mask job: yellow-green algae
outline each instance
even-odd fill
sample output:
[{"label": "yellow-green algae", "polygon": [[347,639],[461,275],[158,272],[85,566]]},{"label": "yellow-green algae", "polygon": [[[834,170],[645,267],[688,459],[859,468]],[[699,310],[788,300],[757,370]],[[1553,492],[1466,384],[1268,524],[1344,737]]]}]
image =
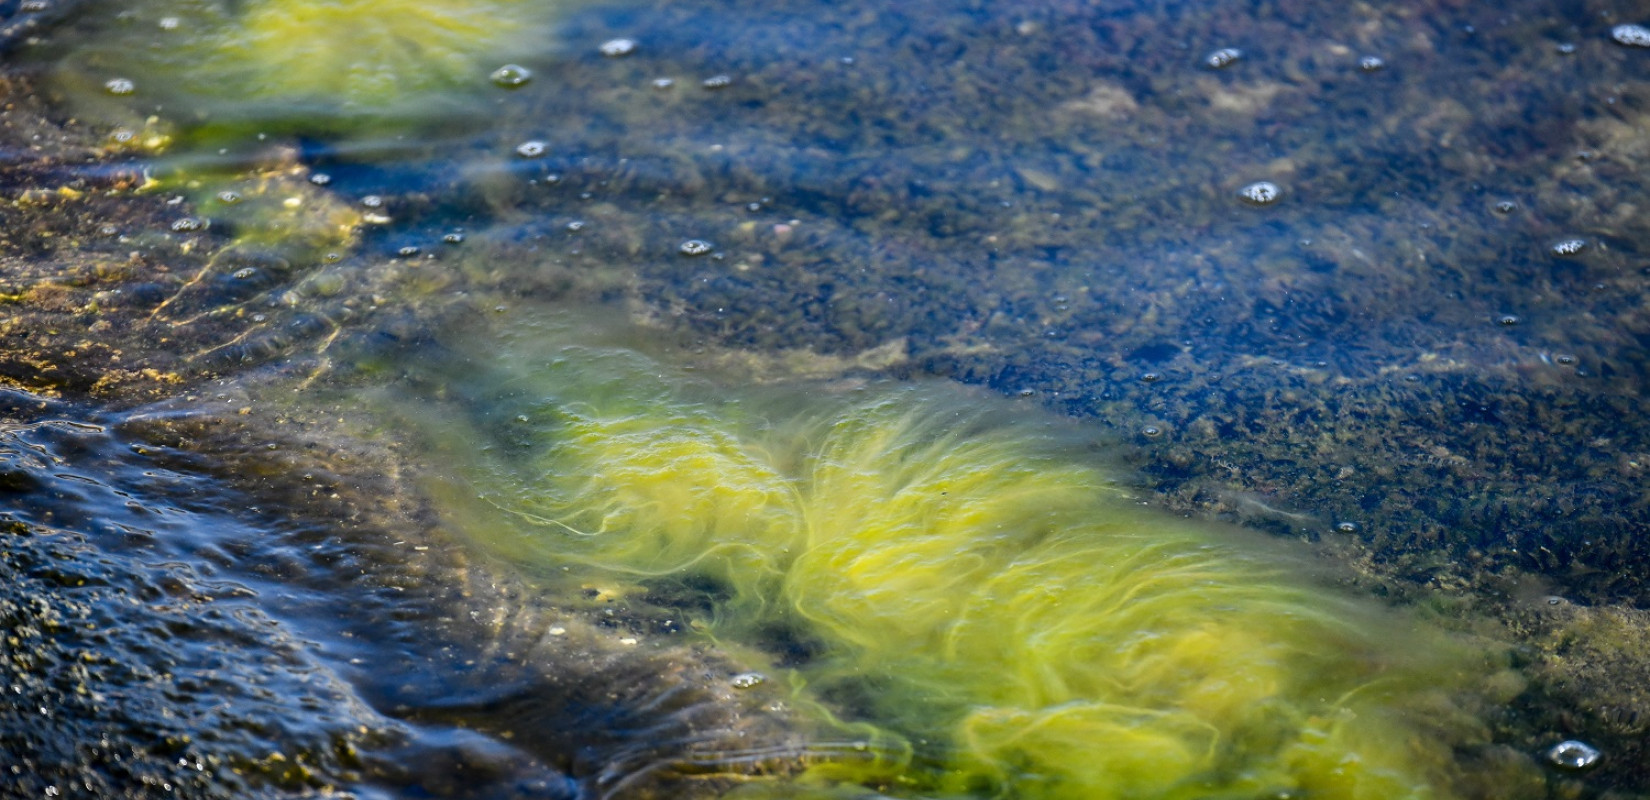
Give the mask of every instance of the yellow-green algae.
[{"label": "yellow-green algae", "polygon": [[559,4],[553,0],[149,0],[86,16],[88,27],[56,62],[57,87],[94,119],[113,121],[159,113],[195,130],[221,130],[225,133],[355,132],[364,126],[401,133],[409,120],[435,120],[462,111],[492,87],[486,75],[507,59],[545,52]]},{"label": "yellow-green algae", "polygon": [[457,431],[447,418],[443,462],[457,471],[437,487],[457,509],[452,518],[483,547],[536,571],[554,588],[621,594],[663,580],[713,587],[714,602],[694,626],[727,646],[757,648],[778,629],[811,644],[817,653],[788,671],[800,702],[870,723],[883,738],[909,740],[913,757],[892,772],[886,762],[824,759],[797,784],[746,786],[753,796],[832,796],[857,782],[905,795],[1041,798],[1442,798],[1452,796],[1453,747],[1482,740],[1482,727],[1454,704],[1451,694],[1495,669],[1496,648],[1464,645],[1427,626],[1344,596],[1315,580],[1309,560],[1276,542],[1152,512],[1127,499],[1070,429],[949,387],[904,385],[833,392],[735,392],[623,347],[557,346],[566,334],[535,329],[494,352],[510,377],[471,399],[498,416],[487,430]]}]

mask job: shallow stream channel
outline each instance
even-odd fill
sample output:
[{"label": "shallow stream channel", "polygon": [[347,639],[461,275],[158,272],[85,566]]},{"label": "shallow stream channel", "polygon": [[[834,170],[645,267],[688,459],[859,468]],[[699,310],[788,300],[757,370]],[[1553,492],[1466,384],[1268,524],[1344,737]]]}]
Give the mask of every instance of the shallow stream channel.
[{"label": "shallow stream channel", "polygon": [[906,800],[1625,800],[1650,796],[1650,5],[1612,0],[1203,0],[0,0],[0,798],[898,798]]}]

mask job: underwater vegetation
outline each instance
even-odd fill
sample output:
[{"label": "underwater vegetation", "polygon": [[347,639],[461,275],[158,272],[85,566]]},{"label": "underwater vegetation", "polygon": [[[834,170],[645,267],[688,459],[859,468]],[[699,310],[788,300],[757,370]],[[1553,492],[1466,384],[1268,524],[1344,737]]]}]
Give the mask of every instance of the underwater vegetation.
[{"label": "underwater vegetation", "polygon": [[[654,604],[719,645],[769,653],[776,679],[796,687],[795,705],[859,725],[881,758],[822,760],[800,779],[803,787],[863,784],[896,794],[1044,798],[1243,797],[1429,798],[1450,796],[1456,748],[1482,743],[1482,728],[1451,694],[1496,670],[1496,648],[1465,644],[1337,593],[1312,578],[1310,562],[1270,541],[1141,509],[1116,486],[1085,443],[1060,425],[941,386],[864,387],[796,393],[729,390],[624,347],[554,346],[555,335],[536,328],[512,340],[504,377],[452,379],[482,423],[457,432],[449,414],[427,427],[450,472],[435,482],[457,525],[484,550],[526,568],[559,596],[598,595]],[[752,785],[746,791],[794,796],[800,787]]]},{"label": "underwater vegetation", "polygon": [[437,0],[430,2],[351,0],[160,0],[84,16],[102,29],[80,37],[53,61],[58,90],[81,106],[129,106],[139,119],[158,110],[181,125],[267,133],[349,131],[365,124],[388,128],[414,120],[433,120],[463,109],[464,95],[490,86],[487,75],[507,58],[544,50],[555,3],[524,0]]}]

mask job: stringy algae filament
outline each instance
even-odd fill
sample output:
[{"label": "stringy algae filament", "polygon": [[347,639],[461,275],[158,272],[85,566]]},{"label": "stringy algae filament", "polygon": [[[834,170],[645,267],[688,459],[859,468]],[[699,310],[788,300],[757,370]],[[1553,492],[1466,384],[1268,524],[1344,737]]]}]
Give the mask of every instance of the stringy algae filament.
[{"label": "stringy algae filament", "polygon": [[[710,587],[692,625],[723,646],[772,650],[774,630],[809,644],[808,655],[764,671],[797,685],[796,706],[870,725],[885,739],[911,741],[914,756],[891,777],[887,760],[819,760],[800,781],[817,789],[857,783],[912,796],[1007,796],[1027,798],[1186,798],[1231,797],[1439,798],[1451,796],[1452,749],[1482,729],[1450,696],[1492,670],[1496,655],[1336,593],[1311,579],[1310,564],[1275,541],[1141,510],[1062,426],[944,386],[885,386],[840,393],[742,392],[695,378],[625,347],[556,346],[556,333],[536,332],[503,347],[505,368],[471,399],[497,420],[468,432],[441,425],[441,465],[464,465],[434,489],[453,506],[452,519],[482,548],[517,563],[562,593],[597,584],[640,599],[655,585]],[[796,796],[797,784],[745,787],[753,796]]]}]

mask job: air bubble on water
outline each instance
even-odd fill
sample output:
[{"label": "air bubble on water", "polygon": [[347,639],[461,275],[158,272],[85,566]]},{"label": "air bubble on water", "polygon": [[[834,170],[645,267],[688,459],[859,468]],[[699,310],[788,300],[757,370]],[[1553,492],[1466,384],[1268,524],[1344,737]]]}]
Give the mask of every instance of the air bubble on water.
[{"label": "air bubble on water", "polygon": [[1269,205],[1276,202],[1281,195],[1281,189],[1274,183],[1267,181],[1258,181],[1242,188],[1239,194],[1244,201],[1252,205],[1261,206]]},{"label": "air bubble on water", "polygon": [[1626,46],[1646,48],[1650,48],[1650,28],[1636,24],[1621,24],[1614,26],[1611,30],[1611,38],[1618,43]]},{"label": "air bubble on water", "polygon": [[1504,214],[1509,214],[1516,210],[1518,206],[1516,202],[1509,200],[1503,200],[1494,204],[1493,208],[1497,213]]},{"label": "air bubble on water", "polygon": [[674,79],[666,77],[662,77],[653,80],[652,85],[655,89],[662,90],[666,90],[672,88],[675,83]]},{"label": "air bubble on water", "polygon": [[104,84],[104,88],[109,94],[117,96],[125,96],[135,94],[135,84],[132,80],[124,78],[115,78],[108,81]]},{"label": "air bubble on water", "polygon": [[565,227],[567,231],[576,233],[584,229],[586,223],[582,221],[576,220],[567,223]]},{"label": "air bubble on water", "polygon": [[384,204],[384,200],[382,196],[375,194],[364,196],[360,201],[362,205],[368,208],[381,208]]},{"label": "air bubble on water", "polygon": [[1243,52],[1236,48],[1227,47],[1216,50],[1208,54],[1204,59],[1204,64],[1211,69],[1223,69],[1237,62],[1243,58]]},{"label": "air bubble on water", "polygon": [[710,90],[715,90],[725,88],[732,84],[732,77],[725,75],[718,75],[707,78],[702,81],[703,88]]},{"label": "air bubble on water", "polygon": [[1366,55],[1361,58],[1359,62],[1359,68],[1365,72],[1374,72],[1379,71],[1385,68],[1386,62],[1381,57],[1370,55]]},{"label": "air bubble on water", "polygon": [[1511,327],[1521,324],[1522,320],[1519,316],[1511,314],[1505,314],[1500,316],[1496,320],[1497,324],[1504,327]]},{"label": "air bubble on water", "polygon": [[515,148],[515,152],[520,156],[524,158],[536,158],[542,156],[547,151],[547,147],[546,143],[536,140],[531,140],[522,143]]},{"label": "air bubble on water", "polygon": [[226,204],[235,204],[240,202],[242,198],[238,193],[228,190],[217,192],[217,199]]},{"label": "air bubble on water", "polygon": [[603,43],[599,48],[602,55],[613,58],[627,56],[635,52],[637,44],[634,40],[626,38],[616,38]]},{"label": "air bubble on water", "polygon": [[314,173],[309,177],[309,181],[313,184],[319,186],[325,186],[331,183],[332,179],[330,175],[326,173]]},{"label": "air bubble on water", "polygon": [[418,255],[421,251],[418,246],[409,245],[402,247],[397,251],[399,256],[405,258],[409,258]]},{"label": "air bubble on water", "polygon": [[256,274],[257,270],[251,267],[245,267],[232,273],[232,277],[239,279],[246,279],[250,278]]},{"label": "air bubble on water", "polygon": [[181,18],[174,16],[167,16],[161,18],[158,22],[158,27],[168,31],[175,30],[181,25]]},{"label": "air bubble on water", "polygon": [[461,243],[466,239],[463,233],[453,232],[444,235],[442,238],[442,242],[449,244],[457,244]]},{"label": "air bubble on water", "polygon": [[135,137],[135,132],[125,129],[117,129],[110,133],[110,140],[117,144],[126,144],[131,142]]},{"label": "air bubble on water", "polygon": [[198,231],[204,228],[205,224],[203,220],[195,217],[185,217],[174,221],[171,225],[171,229],[175,232],[191,232]]},{"label": "air bubble on water", "polygon": [[1552,255],[1565,258],[1578,256],[1584,253],[1588,248],[1588,242],[1581,238],[1568,238],[1553,244],[1550,248]]},{"label": "air bubble on water", "polygon": [[532,72],[528,68],[514,64],[507,64],[493,71],[490,75],[490,79],[494,84],[503,88],[513,89],[524,85],[532,79]]},{"label": "air bubble on water", "polygon": [[1601,752],[1592,746],[1578,740],[1567,740],[1555,745],[1546,752],[1547,759],[1557,767],[1570,770],[1582,770],[1594,766],[1602,757]]},{"label": "air bubble on water", "polygon": [[1356,522],[1348,521],[1343,521],[1336,524],[1334,528],[1336,532],[1344,534],[1353,534],[1359,532],[1360,527]]},{"label": "air bubble on water", "polygon": [[687,256],[701,256],[709,253],[713,250],[713,245],[706,241],[697,239],[691,239],[685,241],[680,244],[678,249],[681,254]]},{"label": "air bubble on water", "polygon": [[747,689],[752,688],[765,682],[766,678],[764,675],[754,672],[749,672],[736,675],[729,681],[733,687],[737,689]]}]

